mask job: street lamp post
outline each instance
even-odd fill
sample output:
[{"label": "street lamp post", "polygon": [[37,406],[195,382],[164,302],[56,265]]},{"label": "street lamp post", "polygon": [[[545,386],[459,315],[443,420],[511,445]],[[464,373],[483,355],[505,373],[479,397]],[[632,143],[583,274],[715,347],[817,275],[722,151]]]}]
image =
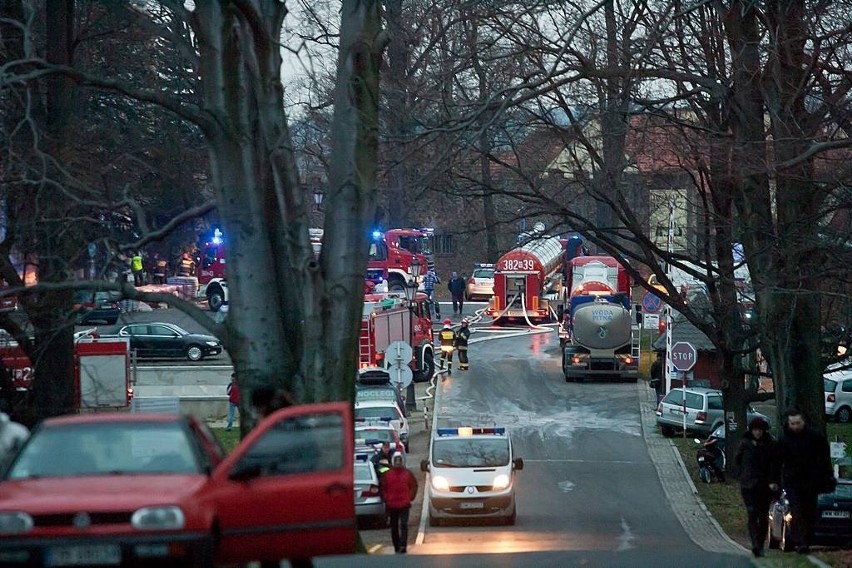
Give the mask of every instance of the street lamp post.
[{"label": "street lamp post", "polygon": [[[419,284],[418,281],[422,267],[418,259],[414,258],[411,264],[411,278],[406,282],[404,291],[408,306],[410,319],[409,326],[410,335],[409,340],[410,345],[413,341],[413,332],[415,309],[416,304],[415,302]],[[409,384],[406,390],[406,411],[416,411],[416,395],[413,380]]]}]

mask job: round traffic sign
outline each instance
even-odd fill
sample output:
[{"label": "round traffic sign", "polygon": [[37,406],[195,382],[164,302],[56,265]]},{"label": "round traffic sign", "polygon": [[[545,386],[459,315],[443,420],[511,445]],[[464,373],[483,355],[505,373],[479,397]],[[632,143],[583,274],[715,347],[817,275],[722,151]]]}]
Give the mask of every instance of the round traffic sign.
[{"label": "round traffic sign", "polygon": [[671,353],[671,358],[672,364],[677,371],[686,372],[693,368],[697,361],[697,351],[691,343],[687,342],[677,342],[672,346]]},{"label": "round traffic sign", "polygon": [[642,300],[642,306],[646,313],[655,313],[659,311],[662,304],[662,300],[656,295],[650,292],[646,292]]},{"label": "round traffic sign", "polygon": [[401,389],[407,388],[413,379],[413,374],[409,364],[413,356],[413,350],[410,345],[402,341],[395,341],[388,345],[385,351],[385,366],[391,377],[391,381],[398,384]]}]

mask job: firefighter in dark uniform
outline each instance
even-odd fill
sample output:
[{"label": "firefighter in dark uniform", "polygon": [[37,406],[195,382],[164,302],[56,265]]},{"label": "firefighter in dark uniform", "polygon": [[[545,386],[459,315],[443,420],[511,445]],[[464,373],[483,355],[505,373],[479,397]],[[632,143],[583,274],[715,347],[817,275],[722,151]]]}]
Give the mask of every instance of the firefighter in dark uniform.
[{"label": "firefighter in dark uniform", "polygon": [[456,333],[456,349],[458,350],[459,368],[461,370],[468,370],[469,366],[467,348],[468,350],[468,343],[471,333],[469,326],[469,318],[464,318],[461,323],[461,327]]},{"label": "firefighter in dark uniform", "polygon": [[[451,375],[451,371],[453,356],[453,352],[456,340],[456,332],[451,328],[451,319],[445,319],[443,322],[443,328],[439,331],[441,354],[440,361],[441,367],[447,369],[447,373]],[[448,364],[445,366],[445,362]]]}]

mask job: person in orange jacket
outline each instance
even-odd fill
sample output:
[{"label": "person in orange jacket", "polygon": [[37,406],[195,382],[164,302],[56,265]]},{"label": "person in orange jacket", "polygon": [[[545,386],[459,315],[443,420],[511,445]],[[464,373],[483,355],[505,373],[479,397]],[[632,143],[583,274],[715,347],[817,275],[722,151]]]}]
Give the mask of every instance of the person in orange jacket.
[{"label": "person in orange jacket", "polygon": [[416,496],[418,488],[418,483],[414,474],[405,467],[403,453],[395,452],[392,458],[392,468],[381,477],[381,489],[390,521],[391,536],[395,552],[403,554],[407,553],[408,527],[409,515],[412,502]]}]

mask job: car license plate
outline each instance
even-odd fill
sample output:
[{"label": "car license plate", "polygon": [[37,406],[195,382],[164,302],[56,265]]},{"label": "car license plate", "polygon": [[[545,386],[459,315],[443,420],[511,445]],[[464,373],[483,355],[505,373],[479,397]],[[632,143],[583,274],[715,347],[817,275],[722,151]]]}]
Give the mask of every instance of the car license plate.
[{"label": "car license plate", "polygon": [[850,518],[850,511],[840,511],[828,510],[822,512],[822,518]]},{"label": "car license plate", "polygon": [[119,565],[121,562],[121,548],[117,545],[107,545],[88,545],[53,547],[48,550],[45,561],[45,566],[77,566],[100,565]]},{"label": "car license plate", "polygon": [[679,408],[673,408],[669,409],[670,414],[673,414],[681,416],[686,413],[681,409]]},{"label": "car license plate", "polygon": [[484,503],[480,502],[464,502],[460,503],[460,508],[463,509],[480,509],[484,508]]}]

